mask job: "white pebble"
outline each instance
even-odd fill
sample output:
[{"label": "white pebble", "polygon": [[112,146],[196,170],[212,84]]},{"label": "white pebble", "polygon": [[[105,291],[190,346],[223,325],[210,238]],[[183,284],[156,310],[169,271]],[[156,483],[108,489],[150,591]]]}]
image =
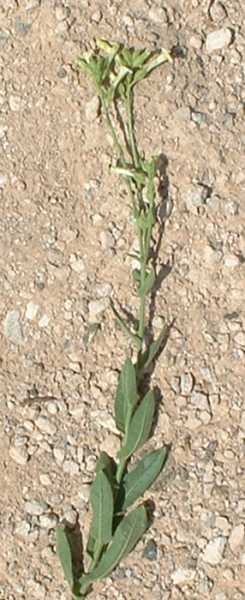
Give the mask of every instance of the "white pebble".
[{"label": "white pebble", "polygon": [[83,501],[87,502],[89,501],[90,493],[90,487],[92,487],[88,484],[83,484],[80,486],[79,495]]},{"label": "white pebble", "polygon": [[36,425],[42,432],[47,434],[50,435],[55,435],[55,434],[57,430],[56,426],[46,417],[44,416],[39,416],[36,420]]},{"label": "white pebble", "polygon": [[20,110],[21,106],[21,99],[19,96],[15,95],[10,95],[9,100],[9,106],[12,111],[16,112]]},{"label": "white pebble", "polygon": [[242,347],[245,347],[245,333],[244,331],[240,331],[234,336],[234,340],[236,344]]},{"label": "white pebble", "polygon": [[0,174],[0,188],[4,188],[8,181],[8,177],[6,175]]},{"label": "white pebble", "polygon": [[108,300],[106,299],[102,299],[100,300],[90,301],[89,304],[89,320],[92,321],[98,316],[105,311],[108,306]]},{"label": "white pebble", "polygon": [[75,255],[71,255],[70,259],[70,263],[71,269],[77,273],[84,273],[85,271],[85,264],[82,258],[78,257]]},{"label": "white pebble", "polygon": [[234,268],[240,265],[240,262],[239,257],[233,254],[227,254],[224,258],[224,264],[225,266],[230,268]]},{"label": "white pebble", "polygon": [[235,553],[239,550],[242,545],[244,541],[245,529],[243,524],[239,524],[232,529],[229,539],[229,545],[233,553]]},{"label": "white pebble", "polygon": [[58,465],[60,465],[64,462],[65,456],[65,450],[62,448],[54,448],[53,450],[53,454],[56,461]]},{"label": "white pebble", "polygon": [[194,391],[191,396],[191,402],[195,407],[195,408],[200,410],[203,411],[209,411],[209,406],[208,399],[207,395],[201,392],[198,392]]},{"label": "white pebble", "polygon": [[46,487],[51,486],[52,481],[51,480],[49,476],[50,475],[44,474],[40,474],[39,478],[40,480],[41,485],[48,486]]},{"label": "white pebble", "polygon": [[88,102],[87,103],[85,109],[85,116],[87,121],[92,122],[97,118],[99,113],[100,107],[100,99],[97,97],[99,96],[95,96]]},{"label": "white pebble", "polygon": [[112,234],[108,231],[102,231],[99,237],[100,238],[100,242],[103,250],[109,250],[113,248],[115,244],[115,240]]},{"label": "white pebble", "polygon": [[27,305],[25,315],[26,319],[31,320],[32,320],[36,317],[39,307],[39,305],[32,302],[29,302]]},{"label": "white pebble", "polygon": [[55,528],[58,522],[58,519],[56,515],[41,515],[39,520],[39,524],[41,528],[49,530]]},{"label": "white pebble", "polygon": [[186,585],[189,583],[192,583],[195,577],[195,573],[194,569],[190,569],[180,568],[173,573],[172,577],[174,585],[179,585],[177,586]]},{"label": "white pebble", "polygon": [[226,544],[226,538],[222,536],[218,536],[212,540],[208,543],[205,549],[202,557],[204,562],[205,562],[214,566],[219,564],[222,560],[224,551]]},{"label": "white pebble", "polygon": [[29,523],[25,521],[22,521],[17,525],[15,529],[15,533],[17,536],[25,538],[28,537],[31,527]]},{"label": "white pebble", "polygon": [[24,511],[32,516],[39,516],[46,512],[48,510],[48,506],[46,502],[42,501],[41,502],[35,501],[27,501],[24,506]]},{"label": "white pebble", "polygon": [[78,475],[79,473],[79,465],[75,462],[72,460],[66,460],[63,464],[63,470],[66,474],[67,473],[72,476],[74,475]]},{"label": "white pebble", "polygon": [[17,446],[19,447],[12,446],[9,451],[9,454],[12,459],[18,464],[22,466],[26,465],[27,461],[28,463],[29,456],[28,452],[25,446]]},{"label": "white pebble", "polygon": [[227,29],[222,29],[211,32],[207,35],[206,44],[206,48],[208,53],[211,53],[216,50],[221,50],[226,47],[231,43],[232,39],[232,33],[230,29],[226,28]]},{"label": "white pebble", "polygon": [[41,328],[45,328],[49,325],[50,319],[48,316],[49,315],[44,314],[46,315],[43,315],[39,321],[39,327]]}]

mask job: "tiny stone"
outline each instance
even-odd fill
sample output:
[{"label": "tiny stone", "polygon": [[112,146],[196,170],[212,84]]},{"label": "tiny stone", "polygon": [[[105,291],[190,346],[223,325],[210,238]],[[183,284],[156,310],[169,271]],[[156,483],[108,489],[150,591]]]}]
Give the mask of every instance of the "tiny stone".
[{"label": "tiny stone", "polygon": [[52,415],[56,415],[58,412],[58,407],[56,403],[50,401],[49,403],[48,401],[47,407],[47,411]]},{"label": "tiny stone", "polygon": [[39,479],[40,479],[40,483],[45,486],[51,486],[51,482],[52,483],[50,478],[49,475],[45,474],[40,474]]},{"label": "tiny stone", "polygon": [[86,104],[85,111],[85,116],[87,121],[92,122],[98,117],[100,109],[100,99],[97,97],[99,96],[95,96]]},{"label": "tiny stone", "polygon": [[244,331],[240,331],[234,336],[234,340],[236,344],[242,347],[245,347],[245,333]]},{"label": "tiny stone", "polygon": [[23,521],[17,525],[15,529],[15,533],[16,535],[24,538],[28,537],[31,527],[29,523],[25,521]]},{"label": "tiny stone", "polygon": [[203,411],[209,411],[209,406],[208,399],[207,395],[201,392],[198,392],[194,391],[191,396],[191,402],[195,407],[195,408],[200,410]]},{"label": "tiny stone", "polygon": [[53,454],[56,461],[58,465],[60,465],[64,462],[65,456],[65,450],[62,448],[54,448],[53,450]]},{"label": "tiny stone", "polygon": [[8,180],[8,177],[6,175],[0,174],[0,187],[1,189],[5,187],[4,186],[7,184]]},{"label": "tiny stone", "polygon": [[14,446],[10,448],[9,453],[10,457],[18,464],[22,466],[26,465],[27,461],[28,463],[29,456],[28,452],[25,446],[20,446],[16,447]]},{"label": "tiny stone", "polygon": [[244,541],[245,529],[243,524],[239,524],[232,529],[229,539],[229,544],[231,549],[233,553],[235,553],[239,550],[242,545]]},{"label": "tiny stone", "polygon": [[65,460],[63,464],[63,470],[66,474],[67,473],[72,476],[74,475],[78,475],[79,473],[79,465],[73,461],[71,460]]},{"label": "tiny stone", "polygon": [[112,293],[112,285],[108,283],[104,283],[106,284],[102,284],[96,287],[96,293],[98,297],[99,298],[103,298],[110,297]]},{"label": "tiny stone", "polygon": [[58,517],[55,515],[41,515],[39,520],[39,524],[41,528],[48,529],[48,530],[53,529],[55,528],[58,522]]},{"label": "tiny stone", "polygon": [[9,105],[11,110],[15,112],[19,111],[21,106],[21,98],[18,96],[14,95],[10,95],[9,100]]},{"label": "tiny stone", "polygon": [[156,542],[152,539],[153,540],[149,540],[146,545],[143,552],[143,557],[151,561],[153,561],[157,559],[157,546]]},{"label": "tiny stone", "polygon": [[60,22],[66,20],[67,16],[68,18],[69,13],[65,7],[63,6],[57,6],[55,10],[55,16],[57,21]]},{"label": "tiny stone", "polygon": [[183,396],[187,396],[192,392],[194,385],[194,379],[192,374],[190,373],[182,373],[180,377],[180,392]]},{"label": "tiny stone", "polygon": [[192,583],[195,578],[195,573],[194,569],[190,569],[180,568],[173,573],[172,577],[174,585],[178,585],[178,586],[182,585],[186,585],[190,583]]},{"label": "tiny stone", "polygon": [[49,435],[55,435],[55,434],[57,430],[56,426],[46,417],[44,416],[39,416],[36,420],[36,425],[40,431]]},{"label": "tiny stone", "polygon": [[27,318],[25,319],[32,320],[36,317],[39,307],[39,305],[32,302],[29,302],[27,305],[25,316]]},{"label": "tiny stone", "polygon": [[101,21],[102,17],[102,12],[99,10],[98,10],[92,14],[91,19],[91,20],[97,24]]},{"label": "tiny stone", "polygon": [[201,125],[206,123],[207,121],[207,115],[204,113],[197,111],[192,111],[191,114],[191,120],[197,124],[197,125]]},{"label": "tiny stone", "polygon": [[225,266],[230,268],[234,268],[240,265],[240,258],[235,255],[231,254],[227,254],[224,259],[224,264]]},{"label": "tiny stone", "polygon": [[85,264],[82,258],[80,258],[74,255],[71,255],[70,259],[70,263],[71,269],[77,273],[84,273],[85,271]]},{"label": "tiny stone", "polygon": [[190,121],[191,117],[191,111],[189,107],[187,106],[183,106],[176,110],[175,114],[176,118],[180,121]]},{"label": "tiny stone", "polygon": [[202,557],[204,562],[205,562],[212,565],[217,565],[221,562],[226,544],[226,538],[222,536],[218,536],[212,540],[208,543],[205,549]]},{"label": "tiny stone", "polygon": [[89,320],[92,321],[107,309],[108,305],[108,303],[107,299],[102,299],[100,300],[90,301],[89,304]]},{"label": "tiny stone", "polygon": [[47,314],[43,315],[39,321],[39,327],[41,328],[45,328],[49,325],[50,319],[50,318]]},{"label": "tiny stone", "polygon": [[206,48],[208,53],[211,53],[216,50],[221,50],[226,47],[231,43],[232,39],[232,32],[227,27],[226,29],[222,29],[211,32],[207,35],[206,42]]},{"label": "tiny stone", "polygon": [[20,319],[20,315],[19,311],[15,310],[8,312],[6,317],[3,323],[4,329],[4,335],[13,343],[17,345],[21,345],[24,342],[22,330],[19,319]]},{"label": "tiny stone", "polygon": [[70,228],[65,228],[60,232],[59,239],[62,241],[69,243],[73,242],[78,236],[78,230],[73,230]]},{"label": "tiny stone", "polygon": [[197,50],[201,49],[202,45],[202,40],[200,36],[198,35],[194,35],[190,38],[189,43],[189,45],[193,48]]},{"label": "tiny stone", "polygon": [[92,454],[88,456],[86,460],[86,468],[88,472],[93,472],[95,468],[96,460],[96,456]]},{"label": "tiny stone", "polygon": [[222,533],[225,536],[229,535],[230,528],[230,524],[227,518],[226,517],[218,516],[217,516],[215,520],[215,527],[219,529]]},{"label": "tiny stone", "polygon": [[115,240],[112,234],[108,231],[102,231],[100,235],[100,242],[103,250],[109,250],[113,248],[115,244]]},{"label": "tiny stone", "polygon": [[24,506],[24,511],[32,516],[39,516],[45,513],[48,509],[49,508],[47,503],[43,501],[39,502],[35,501],[27,501]]},{"label": "tiny stone", "polygon": [[209,191],[207,187],[203,186],[193,186],[185,193],[184,197],[186,208],[191,212],[193,212],[193,208],[196,215],[196,208],[197,208],[205,204],[207,199],[209,195]]},{"label": "tiny stone", "polygon": [[87,502],[89,501],[90,493],[90,487],[92,487],[88,484],[83,484],[80,486],[79,495],[85,502]]},{"label": "tiny stone", "polygon": [[82,446],[79,446],[77,449],[77,459],[80,465],[81,464],[82,464],[84,460],[84,450]]}]

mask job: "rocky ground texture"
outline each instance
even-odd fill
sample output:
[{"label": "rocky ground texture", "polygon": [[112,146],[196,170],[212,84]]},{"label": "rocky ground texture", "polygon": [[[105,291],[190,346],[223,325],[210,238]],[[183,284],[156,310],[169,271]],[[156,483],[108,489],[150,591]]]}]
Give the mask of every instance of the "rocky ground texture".
[{"label": "rocky ground texture", "polygon": [[63,517],[73,525],[78,517],[83,531],[87,531],[90,517],[88,499],[96,458],[102,448],[115,454],[119,443],[111,412],[118,372],[129,344],[117,326],[109,308],[110,296],[129,310],[136,310],[138,300],[131,279],[131,266],[126,254],[135,241],[125,189],[109,171],[112,154],[111,141],[98,113],[98,104],[90,85],[73,67],[78,54],[93,46],[93,39],[98,36],[139,47],[175,49],[173,65],[163,67],[137,88],[137,125],[141,145],[148,154],[161,154],[166,167],[168,190],[168,213],[157,266],[169,272],[156,296],[155,332],[161,328],[163,319],[174,322],[165,351],[160,357],[151,382],[163,391],[158,423],[150,448],[171,442],[172,448],[169,463],[149,494],[155,505],[155,521],[144,539],[111,577],[96,585],[90,598],[128,600],[177,600],[182,599],[241,600],[245,598],[244,563],[245,488],[244,469],[245,412],[244,401],[245,321],[244,298],[245,281],[244,128],[244,3],[240,0],[135,0],[131,4],[125,0],[1,0],[0,5],[0,312],[1,322],[0,345],[1,492],[0,503],[0,598],[7,600],[70,599],[55,553],[54,525]]}]

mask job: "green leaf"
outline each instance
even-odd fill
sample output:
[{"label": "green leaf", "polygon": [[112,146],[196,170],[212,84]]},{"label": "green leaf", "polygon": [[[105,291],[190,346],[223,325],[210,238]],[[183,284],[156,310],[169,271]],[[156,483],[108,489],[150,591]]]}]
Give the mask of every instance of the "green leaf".
[{"label": "green leaf", "polygon": [[137,403],[138,399],[136,376],[135,368],[131,360],[127,358],[120,373],[115,402],[115,416],[116,424],[119,430],[124,432],[127,424],[130,419],[134,409]]},{"label": "green leaf", "polygon": [[134,269],[132,273],[134,281],[137,283],[139,283],[140,282],[141,274],[139,269]]},{"label": "green leaf", "polygon": [[139,290],[139,294],[140,296],[144,296],[150,292],[155,282],[155,273],[153,269],[149,272],[148,272],[145,278],[145,280],[142,286],[140,286]]},{"label": "green leaf", "polygon": [[116,464],[113,458],[110,456],[104,451],[102,451],[97,461],[96,466],[96,473],[97,473],[102,470],[103,472],[104,470],[110,482],[112,483],[116,470]]},{"label": "green leaf", "polygon": [[165,324],[163,328],[157,339],[151,343],[149,347],[142,355],[139,362],[137,370],[138,380],[140,380],[145,370],[148,369],[151,364],[158,353],[165,339],[167,338],[169,330],[169,326]]},{"label": "green leaf", "polygon": [[141,341],[139,337],[138,337],[136,333],[132,332],[127,323],[121,316],[118,312],[114,306],[112,302],[111,301],[110,305],[113,312],[120,326],[123,330],[125,332],[135,345],[137,350],[139,351],[141,346]]},{"label": "green leaf", "polygon": [[134,413],[129,426],[126,442],[118,454],[119,460],[123,459],[124,460],[128,458],[146,442],[149,437],[152,426],[155,409],[155,401],[154,394],[151,390],[145,396],[140,404]]},{"label": "green leaf", "polygon": [[168,453],[168,449],[164,447],[162,448],[151,452],[145,456],[137,463],[136,467],[126,474],[122,482],[124,490],[124,497],[122,505],[120,507],[120,512],[125,511],[141,496],[145,493],[145,492],[152,484],[158,476],[162,469],[167,459]]},{"label": "green leaf", "polygon": [[74,581],[73,577],[73,573],[72,556],[70,545],[66,534],[64,526],[60,525],[56,529],[56,550],[63,570],[64,576],[70,587],[72,590]]},{"label": "green leaf", "polygon": [[162,50],[162,51],[156,55],[140,69],[137,71],[134,77],[133,81],[131,85],[133,86],[138,82],[142,80],[146,77],[156,68],[162,64],[166,62],[172,62],[171,56],[170,55],[167,50],[163,49]]},{"label": "green leaf", "polygon": [[81,593],[88,584],[105,577],[113,571],[120,561],[130,553],[141,538],[148,526],[148,520],[147,511],[143,505],[138,507],[123,518],[117,528],[108,549],[104,553],[97,567],[90,573],[81,579]]},{"label": "green leaf", "polygon": [[90,493],[90,497],[93,513],[93,517],[90,529],[90,535],[96,542],[97,548],[101,548],[105,545],[108,544],[112,537],[112,531],[113,509],[114,509],[113,502],[113,494],[111,485],[104,471],[103,470],[99,470],[91,487]]}]

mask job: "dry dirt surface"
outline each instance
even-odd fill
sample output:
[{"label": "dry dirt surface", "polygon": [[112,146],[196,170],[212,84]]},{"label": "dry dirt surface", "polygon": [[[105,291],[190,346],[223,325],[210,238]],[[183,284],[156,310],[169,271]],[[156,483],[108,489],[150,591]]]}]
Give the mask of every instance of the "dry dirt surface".
[{"label": "dry dirt surface", "polygon": [[241,600],[245,598],[244,564],[245,484],[244,469],[245,411],[244,404],[245,316],[244,93],[244,2],[240,0],[135,0],[131,2],[115,0],[0,0],[0,285],[0,351],[1,487],[0,510],[0,598],[7,600],[70,599],[55,552],[55,525],[61,518],[74,525],[78,518],[83,532],[87,531],[90,517],[88,497],[96,459],[102,449],[115,454],[120,444],[112,414],[117,375],[130,345],[116,324],[108,304],[111,297],[129,311],[137,311],[138,301],[126,252],[134,245],[135,235],[124,186],[110,171],[112,147],[90,85],[76,70],[74,63],[81,52],[93,47],[93,39],[98,36],[138,47],[174,49],[172,65],[164,66],[137,87],[137,127],[141,145],[147,153],[165,156],[168,212],[157,267],[168,273],[156,295],[156,315],[153,322],[156,334],[164,319],[174,322],[166,347],[157,364],[151,383],[162,390],[158,424],[149,448],[171,443],[169,463],[148,495],[155,504],[154,521],[144,539],[112,575],[94,586],[90,600],[177,600],[182,599]]}]

